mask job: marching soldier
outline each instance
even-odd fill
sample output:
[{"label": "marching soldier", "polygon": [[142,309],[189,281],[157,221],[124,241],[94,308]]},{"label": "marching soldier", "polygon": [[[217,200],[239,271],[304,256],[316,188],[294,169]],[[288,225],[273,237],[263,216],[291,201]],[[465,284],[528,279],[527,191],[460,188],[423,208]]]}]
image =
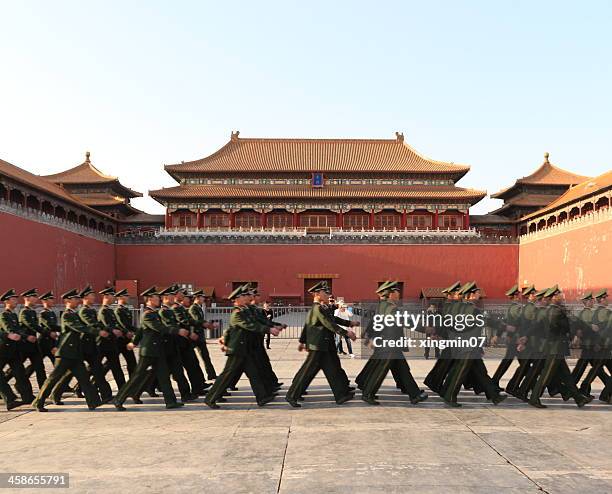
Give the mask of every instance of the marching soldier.
[{"label": "marching soldier", "polygon": [[[83,355],[83,359],[88,365],[90,374],[101,398],[103,404],[108,403],[112,400],[112,390],[109,384],[106,380],[104,370],[101,361],[101,357],[96,342],[96,338],[109,338],[111,334],[106,331],[98,320],[97,312],[93,306],[95,302],[95,292],[90,285],[77,294],[82,301],[82,306],[78,312],[81,322],[92,330],[80,332],[81,344],[81,350]],[[59,405],[62,404],[62,395],[66,390],[72,378],[72,372],[67,372],[54,389],[51,396],[55,404]],[[79,392],[83,392],[79,384]]]},{"label": "marching soldier", "polygon": [[506,352],[504,357],[501,361],[492,379],[495,385],[499,388],[500,380],[509,368],[517,354],[517,336],[520,331],[520,326],[523,307],[521,303],[521,291],[516,284],[506,292],[506,296],[510,298],[511,302],[507,310],[505,320],[505,327],[493,338],[492,345],[495,345],[497,338],[505,332],[506,338]]},{"label": "marching soldier", "polygon": [[140,296],[144,297],[146,306],[141,317],[141,323],[132,342],[127,343],[126,348],[132,352],[135,345],[140,347],[138,364],[127,382],[118,392],[114,401],[115,408],[120,411],[125,411],[124,403],[127,398],[138,394],[150,377],[150,367],[163,394],[166,408],[172,409],[181,407],[185,404],[177,402],[172,386],[164,350],[163,336],[168,333],[168,327],[162,323],[158,310],[160,305],[160,297],[155,286],[153,286],[143,292]]},{"label": "marching soldier", "polygon": [[119,354],[117,344],[117,339],[123,337],[123,333],[115,316],[115,313],[111,306],[114,302],[115,290],[111,287],[107,287],[99,292],[102,296],[102,305],[98,312],[98,320],[100,323],[109,334],[109,338],[98,338],[97,342],[101,360],[106,359],[103,365],[105,376],[109,369],[112,373],[118,390],[126,384],[125,377],[119,359]]},{"label": "marching soldier", "polygon": [[557,384],[563,393],[574,398],[578,407],[582,407],[593,399],[580,393],[575,384],[568,367],[565,358],[569,353],[569,338],[570,332],[569,321],[565,310],[562,305],[563,299],[563,292],[555,285],[546,292],[545,297],[550,299],[548,310],[548,329],[544,351],[545,360],[540,373],[529,400],[530,405],[537,408],[547,408],[541,403],[540,398],[545,388],[552,383],[554,378],[559,379]]},{"label": "marching soldier", "polygon": [[193,342],[198,339],[198,335],[193,331],[192,322],[188,310],[191,303],[190,297],[186,291],[176,287],[175,302],[172,307],[177,321],[180,327],[188,331],[188,338],[178,338],[177,341],[181,361],[186,373],[191,386],[191,394],[197,396],[204,395],[207,387],[203,373],[196,355]]},{"label": "marching soldier", "polygon": [[252,339],[248,337],[253,334],[264,334],[269,332],[275,336],[279,334],[281,328],[265,325],[253,317],[253,312],[247,307],[253,297],[249,294],[250,287],[246,284],[235,289],[228,297],[234,304],[234,308],[230,317],[229,325],[220,341],[227,357],[226,363],[223,371],[218,377],[205,398],[204,403],[211,408],[215,409],[219,408],[218,402],[224,400],[223,395],[231,384],[236,382],[244,371],[247,375],[259,406],[263,406],[273,400],[274,396],[268,394],[262,380],[261,372],[257,365],[257,361],[253,352]]},{"label": "marching soldier", "polygon": [[194,330],[194,332],[198,335],[198,339],[194,343],[196,348],[199,352],[204,364],[206,373],[209,380],[215,380],[217,376],[207,347],[206,336],[207,322],[205,321],[204,302],[204,292],[201,290],[197,290],[192,294],[193,298],[193,302],[189,309],[189,314],[191,318]]},{"label": "marching soldier", "polygon": [[[482,359],[483,347],[454,348],[455,359],[443,388],[443,399],[449,405],[455,407],[461,406],[457,401],[457,397],[462,385],[466,382],[469,377],[474,386],[484,391],[488,399],[495,405],[503,401],[507,395],[500,394],[498,389],[488,375],[486,367]],[[459,314],[472,316],[474,321],[478,321],[477,315],[482,314],[481,309],[474,304],[480,299],[480,289],[475,282],[468,282],[461,291],[466,300],[461,307]],[[460,331],[456,324],[454,328],[455,336],[458,340],[468,339],[472,336],[480,336],[482,328],[476,324],[473,328],[466,328]]]},{"label": "marching soldier", "polygon": [[93,410],[102,404],[96,389],[91,383],[83,362],[84,358],[83,351],[83,340],[82,335],[87,335],[93,338],[99,335],[103,336],[105,331],[99,329],[97,325],[86,325],[76,312],[81,297],[75,288],[61,295],[65,305],[65,310],[62,315],[61,322],[61,334],[55,356],[54,368],[42,387],[33,405],[39,412],[46,412],[45,403],[51,392],[59,386],[62,379],[65,374],[74,375],[85,397],[89,409]]},{"label": "marching soldier", "polygon": [[[18,320],[18,316],[14,311],[19,301],[14,289],[10,289],[0,296],[0,301],[6,306],[0,316],[0,394],[8,411],[25,403],[30,404],[34,399],[30,382],[25,374],[19,350],[19,344],[26,335]],[[7,364],[15,378],[15,386],[21,398],[20,402],[11,388],[2,370]]]},{"label": "marching soldier", "polygon": [[577,328],[576,333],[576,339],[579,343],[581,351],[580,357],[577,361],[572,372],[572,376],[576,385],[578,385],[591,359],[589,355],[594,334],[592,326],[593,316],[593,309],[594,299],[591,291],[582,296],[580,300],[583,304],[583,308],[578,315],[576,319]]},{"label": "marching soldier", "polygon": [[322,305],[328,303],[331,292],[326,282],[319,282],[308,290],[314,295],[313,305],[307,316],[305,327],[298,348],[299,352],[307,348],[308,354],[302,366],[296,375],[286,396],[286,401],[293,407],[301,407],[298,401],[310,382],[320,370],[323,370],[334,395],[335,400],[337,404],[342,404],[354,398],[354,391],[350,390],[340,363],[336,349],[334,335],[347,336],[353,341],[357,338],[353,331],[344,329],[330,319]]},{"label": "marching soldier", "polygon": [[[419,389],[417,384],[412,375],[402,349],[397,347],[387,348],[380,346],[375,348],[371,358],[375,362],[362,388],[362,399],[373,406],[381,404],[376,400],[376,394],[391,368],[399,381],[400,388],[407,390],[412,404],[416,404],[427,399],[427,394]],[[400,290],[398,283],[392,281],[381,285],[377,291],[378,295],[386,295],[386,300],[379,305],[378,314],[383,316],[388,315],[393,315],[398,309]],[[386,326],[380,334],[380,338],[371,338],[371,342],[380,341],[393,341],[404,336],[403,328],[396,326]]]},{"label": "marching soldier", "polygon": [[39,315],[39,325],[41,329],[38,338],[38,345],[43,360],[46,356],[54,364],[55,354],[57,347],[57,341],[59,337],[61,329],[58,322],[57,314],[53,311],[54,303],[54,295],[50,290],[39,297],[43,307]]},{"label": "marching soldier", "polygon": [[38,345],[38,338],[42,331],[38,321],[38,316],[35,307],[38,302],[38,294],[36,289],[32,289],[20,294],[24,299],[24,306],[19,315],[19,322],[23,329],[26,337],[20,341],[21,345],[20,350],[23,364],[26,360],[30,360],[30,374],[26,371],[26,376],[31,375],[32,371],[36,373],[36,378],[39,389],[44,383],[46,379],[46,374],[41,354]]},{"label": "marching soldier", "polygon": [[[441,351],[440,358],[437,359],[433,367],[424,380],[424,384],[437,394],[441,394],[444,382],[446,379],[453,363],[452,348],[446,347]],[[461,305],[461,298],[460,291],[462,287],[461,282],[458,281],[442,291],[446,294],[447,298],[442,307],[441,312],[442,319],[447,315],[455,316]],[[437,333],[441,339],[446,339],[449,333],[448,328],[444,327],[436,328]]]},{"label": "marching soldier", "polygon": [[131,376],[135,370],[137,365],[135,356],[133,350],[128,349],[128,343],[134,338],[136,331],[133,325],[132,313],[128,306],[129,298],[129,294],[127,289],[122,289],[115,294],[117,301],[117,306],[114,311],[118,326],[121,331],[122,335],[117,337],[117,347],[118,353],[124,357],[126,363],[129,376]]},{"label": "marching soldier", "polygon": [[167,330],[162,336],[164,352],[169,372],[175,382],[177,383],[182,402],[193,401],[197,399],[197,395],[191,393],[190,385],[185,376],[178,345],[179,345],[178,339],[186,340],[189,336],[189,330],[179,326],[173,306],[177,289],[174,285],[172,285],[159,292],[162,300],[162,304],[158,311],[162,323],[166,326]]}]

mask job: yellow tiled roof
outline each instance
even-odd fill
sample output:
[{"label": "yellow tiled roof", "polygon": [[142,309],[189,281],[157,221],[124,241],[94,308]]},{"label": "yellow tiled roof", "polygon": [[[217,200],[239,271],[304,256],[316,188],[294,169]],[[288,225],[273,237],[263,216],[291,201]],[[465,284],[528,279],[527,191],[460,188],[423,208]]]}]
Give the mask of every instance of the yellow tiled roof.
[{"label": "yellow tiled roof", "polygon": [[398,133],[396,139],[302,139],[276,138],[239,138],[237,132],[232,134],[231,140],[215,153],[202,159],[165,166],[166,171],[173,175],[182,173],[227,172],[394,172],[417,173],[449,173],[462,176],[469,170],[469,166],[431,160],[422,156],[404,142],[403,135]]}]

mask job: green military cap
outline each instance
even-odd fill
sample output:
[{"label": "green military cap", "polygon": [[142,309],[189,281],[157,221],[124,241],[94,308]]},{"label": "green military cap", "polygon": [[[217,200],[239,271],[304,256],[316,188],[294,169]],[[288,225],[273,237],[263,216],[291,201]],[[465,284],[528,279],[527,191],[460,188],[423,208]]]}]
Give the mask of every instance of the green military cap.
[{"label": "green military cap", "polygon": [[593,295],[592,292],[586,292],[580,299],[580,300],[585,301],[585,300],[589,300],[593,299]]},{"label": "green military cap", "polygon": [[83,298],[77,289],[73,289],[68,291],[61,295],[61,299],[66,299]]},{"label": "green military cap", "polygon": [[534,284],[531,285],[523,288],[522,293],[523,296],[527,296],[533,292],[537,292],[537,291]]},{"label": "green military cap", "polygon": [[8,290],[0,296],[0,301],[5,301],[11,298],[16,297],[17,297],[17,295],[14,289],[12,289],[12,288]]},{"label": "green military cap", "polygon": [[240,285],[229,294],[228,299],[233,300],[241,296],[246,294],[247,289],[247,285]]},{"label": "green military cap", "polygon": [[397,281],[390,281],[387,287],[386,286],[386,290],[391,291],[400,291],[400,288],[399,281],[395,280]]},{"label": "green military cap", "polygon": [[605,288],[601,290],[593,295],[596,299],[602,298],[606,298],[608,295],[607,289]]},{"label": "green military cap", "polygon": [[38,297],[38,293],[36,288],[32,288],[32,289],[27,290],[20,294],[21,297]]},{"label": "green military cap", "polygon": [[[141,296],[144,297],[149,297],[157,295],[159,295],[161,294],[157,292],[157,288],[156,286],[152,286],[150,287],[141,293]],[[127,290],[124,291],[127,293]]]},{"label": "green military cap", "polygon": [[392,282],[389,280],[382,282],[378,288],[377,289],[375,293],[379,294],[387,290],[388,290],[389,286]]},{"label": "green military cap", "polygon": [[161,296],[166,295],[173,295],[177,293],[176,286],[174,285],[170,285],[164,289],[160,290],[158,294]]},{"label": "green military cap", "polygon": [[115,295],[115,291],[113,287],[107,287],[97,293],[104,295]]},{"label": "green military cap", "polygon": [[[125,288],[116,292],[115,295],[117,297],[125,296],[129,296],[129,294],[127,288]],[[154,288],[156,287],[151,287]]]},{"label": "green military cap", "polygon": [[544,294],[543,296],[547,298],[549,298],[555,295],[556,294],[561,292],[561,291],[558,286],[559,285],[554,285],[554,286],[549,288]]},{"label": "green military cap", "polygon": [[42,300],[46,300],[53,299],[54,297],[54,295],[52,291],[48,291],[40,295],[39,299]]},{"label": "green military cap", "polygon": [[95,292],[94,291],[93,288],[89,285],[86,287],[78,294],[80,298],[83,298],[88,295]]},{"label": "green military cap", "polygon": [[193,297],[204,296],[204,290],[203,292],[202,288],[191,293],[192,298]]},{"label": "green military cap", "polygon": [[519,292],[520,292],[518,285],[518,284],[513,285],[508,291],[505,292],[505,295],[509,297],[513,296]]},{"label": "green military cap", "polygon": [[465,284],[461,286],[462,287],[458,289],[458,293],[462,295],[467,294],[469,289],[470,289],[472,282],[466,282]]},{"label": "green military cap", "polygon": [[461,282],[459,281],[457,281],[442,291],[442,293],[452,293],[456,291],[461,287]]},{"label": "green military cap", "polygon": [[319,281],[321,282],[318,282],[314,285],[308,289],[309,294],[310,293],[313,293],[317,291],[324,290],[323,286],[324,282],[323,281]]},{"label": "green military cap", "polygon": [[461,294],[466,295],[480,290],[481,289],[477,286],[475,281],[467,282],[461,290]]},{"label": "green military cap", "polygon": [[549,289],[550,288],[545,288],[536,292],[535,295],[536,297],[540,298],[544,297],[546,293]]}]

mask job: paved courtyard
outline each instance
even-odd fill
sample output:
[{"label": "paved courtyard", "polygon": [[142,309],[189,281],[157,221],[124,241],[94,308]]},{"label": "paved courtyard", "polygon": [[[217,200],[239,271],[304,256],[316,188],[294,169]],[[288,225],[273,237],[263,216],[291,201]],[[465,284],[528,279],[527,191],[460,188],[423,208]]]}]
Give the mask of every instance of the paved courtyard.
[{"label": "paved courtyard", "polygon": [[[536,410],[512,398],[498,406],[489,405],[483,398],[462,392],[462,409],[448,409],[436,396],[415,407],[395,389],[389,377],[380,393],[383,406],[371,407],[357,399],[341,407],[334,404],[322,373],[315,381],[302,409],[291,409],[282,399],[258,409],[245,379],[220,410],[210,410],[201,403],[190,403],[183,409],[166,411],[160,398],[145,398],[145,405],[128,404],[128,412],[117,412],[109,405],[89,413],[81,400],[67,396],[65,407],[49,406],[50,412],[42,415],[24,407],[16,412],[0,412],[0,472],[69,472],[72,492],[169,492],[186,491],[210,493],[387,493],[394,492],[445,493],[489,492],[506,493],[601,493],[612,492],[612,407],[595,401],[582,410],[556,399],[544,399],[548,410]],[[274,340],[271,356],[276,371],[286,390],[303,357],[292,340]],[[410,363],[417,381],[421,383],[434,361],[414,360]],[[352,380],[364,364],[363,359],[343,359],[343,365]],[[212,354],[219,371],[223,364],[224,356],[214,347]],[[497,361],[488,361],[489,368],[494,370]]]}]

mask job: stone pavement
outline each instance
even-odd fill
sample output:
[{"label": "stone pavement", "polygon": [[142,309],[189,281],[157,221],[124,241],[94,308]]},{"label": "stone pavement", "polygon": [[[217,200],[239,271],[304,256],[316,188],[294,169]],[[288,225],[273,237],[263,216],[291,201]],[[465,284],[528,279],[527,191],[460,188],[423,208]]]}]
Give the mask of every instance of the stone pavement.
[{"label": "stone pavement", "polygon": [[[64,407],[49,405],[50,412],[42,415],[25,408],[17,412],[0,412],[0,472],[70,472],[71,492],[139,493],[184,491],[231,494],[244,492],[263,493],[458,493],[478,492],[489,493],[601,493],[612,492],[612,407],[596,400],[582,410],[558,399],[543,399],[551,407],[538,411],[512,398],[496,407],[470,392],[462,392],[463,409],[449,409],[435,396],[414,407],[406,396],[398,393],[389,377],[380,393],[382,406],[373,408],[357,399],[341,407],[334,404],[322,373],[315,381],[302,409],[291,409],[281,397],[265,408],[257,408],[245,379],[220,410],[211,410],[198,401],[178,410],[165,410],[161,398],[144,398],[145,405],[128,404],[128,412],[117,412],[109,405],[89,413],[81,400],[68,396]],[[276,372],[287,388],[303,357],[292,340],[273,340],[271,355]],[[410,360],[415,378],[421,383],[434,361]],[[365,363],[362,359],[341,359],[349,377],[353,379]],[[218,370],[223,366],[224,356],[213,346],[212,351]],[[491,360],[488,367],[493,370],[498,362]]]}]

